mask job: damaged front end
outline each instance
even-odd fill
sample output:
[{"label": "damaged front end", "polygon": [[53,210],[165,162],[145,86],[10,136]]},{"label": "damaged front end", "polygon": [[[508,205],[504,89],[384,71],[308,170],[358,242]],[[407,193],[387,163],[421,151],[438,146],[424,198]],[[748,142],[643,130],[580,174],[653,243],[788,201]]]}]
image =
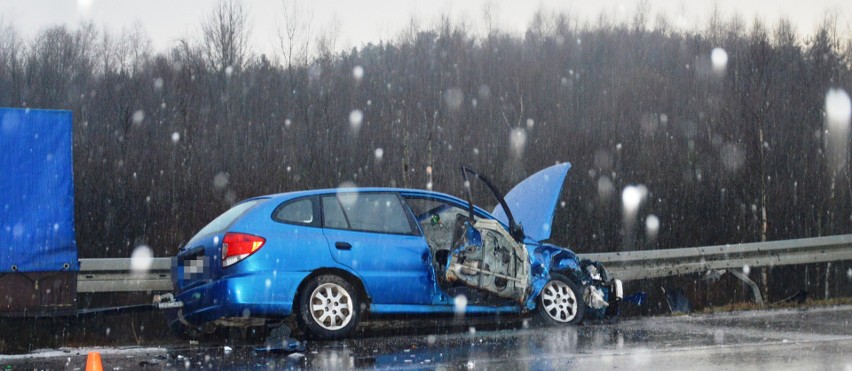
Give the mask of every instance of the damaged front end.
[{"label": "damaged front end", "polygon": [[601,263],[585,259],[580,262],[582,275],[580,274],[586,288],[583,297],[588,309],[586,315],[598,319],[602,319],[606,317],[617,317],[620,313],[620,305],[623,300],[623,286],[621,280],[611,278],[606,270]]},{"label": "damaged front end", "polygon": [[533,310],[537,304],[534,298],[538,296],[543,288],[555,273],[570,279],[581,288],[582,292],[578,293],[586,307],[585,313],[587,318],[602,319],[606,317],[614,317],[620,315],[620,305],[623,299],[623,288],[621,280],[611,278],[601,263],[585,259],[581,259],[571,251],[551,244],[541,244],[537,246],[528,245],[531,249],[532,274],[531,291],[530,299],[526,301],[526,310]]},{"label": "damaged front end", "polygon": [[[462,166],[468,197],[468,216],[457,217],[448,259],[445,266],[444,281],[451,283],[457,282],[518,303],[524,312],[536,310],[544,287],[551,287],[544,306],[550,306],[553,313],[569,308],[567,317],[574,318],[573,310],[579,310],[578,319],[585,313],[592,319],[618,315],[623,295],[621,281],[612,279],[601,263],[579,258],[570,250],[542,242],[549,239],[555,206],[570,164],[562,163],[547,168],[531,176],[512,189],[505,198],[489,179],[468,167]],[[469,174],[487,186],[499,203],[494,212],[496,219],[474,219]],[[552,290],[569,290],[575,292],[562,295]],[[516,210],[520,211],[518,220],[512,213]],[[527,232],[521,222],[533,228]],[[551,298],[560,296],[558,303]],[[567,279],[574,284],[563,283]]]}]

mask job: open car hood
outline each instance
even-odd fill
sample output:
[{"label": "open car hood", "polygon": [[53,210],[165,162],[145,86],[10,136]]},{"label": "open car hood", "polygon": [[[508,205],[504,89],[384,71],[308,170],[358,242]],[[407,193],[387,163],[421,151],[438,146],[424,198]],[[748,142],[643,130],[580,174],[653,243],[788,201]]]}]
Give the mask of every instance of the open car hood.
[{"label": "open car hood", "polygon": [[[557,203],[568,171],[572,165],[566,162],[548,167],[535,173],[518,184],[506,194],[505,200],[516,222],[524,227],[524,231],[527,236],[537,241],[549,240],[551,233],[551,228]],[[498,220],[508,225],[508,219],[501,205],[497,205],[492,213]]]}]

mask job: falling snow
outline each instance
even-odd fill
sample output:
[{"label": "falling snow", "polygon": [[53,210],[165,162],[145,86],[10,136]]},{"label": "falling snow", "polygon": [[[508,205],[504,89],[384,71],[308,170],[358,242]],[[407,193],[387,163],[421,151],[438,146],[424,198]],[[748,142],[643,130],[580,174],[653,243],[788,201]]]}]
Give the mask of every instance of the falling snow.
[{"label": "falling snow", "polygon": [[150,270],[153,263],[153,250],[149,246],[145,245],[140,245],[134,249],[131,255],[131,271],[135,273],[144,273]]},{"label": "falling snow", "polygon": [[712,67],[714,72],[719,75],[723,74],[727,66],[728,60],[728,56],[727,52],[723,49],[718,47],[713,49],[711,53],[711,57]]},{"label": "falling snow", "polygon": [[138,110],[134,112],[132,116],[132,120],[133,124],[138,125],[139,125],[144,121],[145,115],[144,111],[140,110]]},{"label": "falling snow", "polygon": [[228,186],[229,180],[229,174],[224,172],[219,172],[214,176],[213,180],[213,184],[214,188],[218,189],[222,189]]},{"label": "falling snow", "polygon": [[641,186],[628,186],[623,189],[622,196],[623,206],[626,213],[634,213],[634,214],[638,211],[640,204],[647,195],[647,187],[639,185]]},{"label": "falling snow", "polygon": [[455,88],[450,88],[445,91],[444,95],[444,99],[447,106],[451,110],[458,110],[461,106],[464,100],[464,95],[461,89]]},{"label": "falling snow", "polygon": [[520,158],[523,154],[526,147],[527,139],[527,134],[524,128],[516,128],[511,131],[510,138],[510,145],[513,155]]},{"label": "falling snow", "polygon": [[465,314],[467,309],[468,301],[467,297],[464,295],[459,295],[454,298],[454,310],[457,316],[458,315],[463,315]]},{"label": "falling snow", "polygon": [[646,233],[649,238],[653,239],[657,237],[660,227],[660,221],[658,217],[652,214],[646,218]]},{"label": "falling snow", "polygon": [[842,89],[830,89],[826,95],[825,104],[826,119],[825,120],[825,127],[827,135],[826,148],[830,165],[835,169],[842,169],[848,161],[850,122],[852,122],[852,103],[848,94]]},{"label": "falling snow", "polygon": [[352,111],[351,110],[349,117],[349,124],[353,131],[357,132],[360,128],[362,124],[363,116],[363,112],[360,110],[356,109]]}]

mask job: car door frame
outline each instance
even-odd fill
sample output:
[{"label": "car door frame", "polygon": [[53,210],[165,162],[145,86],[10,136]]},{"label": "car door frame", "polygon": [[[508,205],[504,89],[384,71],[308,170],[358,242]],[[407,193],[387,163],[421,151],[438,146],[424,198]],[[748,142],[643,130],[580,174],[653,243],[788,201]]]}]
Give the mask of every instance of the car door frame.
[{"label": "car door frame", "polygon": [[[424,236],[416,222],[413,215],[398,191],[394,190],[358,190],[352,189],[326,193],[319,195],[322,218],[322,229],[327,241],[332,258],[335,262],[349,269],[360,278],[371,300],[371,312],[391,312],[400,311],[400,306],[419,306],[432,304],[434,295],[434,272],[431,266],[431,256]],[[337,198],[338,194],[348,192],[363,194],[384,194],[393,195],[404,211],[413,233],[409,234],[401,234],[351,229],[351,224],[347,221],[348,229],[327,227],[325,202],[328,197]],[[399,240],[396,246],[381,244],[390,238]],[[401,276],[392,276],[394,262],[400,268]],[[373,245],[368,248],[384,250],[379,252],[369,250],[365,251],[366,245]],[[381,260],[376,257],[387,257],[395,260]],[[346,211],[341,204],[341,209],[346,216]]]},{"label": "car door frame", "polygon": [[[470,212],[471,206],[465,201],[456,197],[439,193],[415,190],[405,190],[400,192],[400,197],[404,200],[409,197],[413,198],[428,199],[444,202],[460,209],[465,212]],[[490,301],[480,302],[468,307],[469,312],[486,312],[490,312],[495,309],[499,309],[502,312],[515,312],[519,306],[506,299],[501,298]],[[434,271],[434,267],[430,262],[429,266],[432,272],[435,296],[434,304],[438,306],[449,306],[451,310],[456,304],[454,295],[445,288],[440,285],[437,279],[437,272]],[[481,219],[488,219],[497,221],[501,227],[509,231],[505,225],[483,209],[473,204],[472,209],[475,216]],[[404,203],[420,231],[425,242],[426,238],[417,220],[417,217],[406,202]],[[461,292],[463,296],[466,289],[476,292],[482,290],[472,287],[464,286],[460,286],[455,289]],[[434,261],[435,257],[432,254],[430,249],[429,254],[430,260]]]}]

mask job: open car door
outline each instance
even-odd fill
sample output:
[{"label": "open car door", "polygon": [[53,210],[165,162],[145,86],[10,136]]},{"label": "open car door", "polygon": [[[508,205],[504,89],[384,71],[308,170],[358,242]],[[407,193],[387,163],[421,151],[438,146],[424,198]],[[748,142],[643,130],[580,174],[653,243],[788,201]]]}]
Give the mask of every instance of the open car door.
[{"label": "open car door", "polygon": [[469,218],[456,218],[450,253],[447,263],[445,277],[448,282],[460,281],[467,286],[483,290],[503,298],[510,299],[523,304],[530,292],[530,273],[531,265],[527,250],[523,242],[525,237],[522,228],[516,224],[501,194],[491,182],[474,170],[463,166],[462,173],[467,183],[469,174],[482,181],[489,188],[506,211],[509,227],[509,231],[495,219],[482,219],[474,221],[472,197],[468,186]]}]

